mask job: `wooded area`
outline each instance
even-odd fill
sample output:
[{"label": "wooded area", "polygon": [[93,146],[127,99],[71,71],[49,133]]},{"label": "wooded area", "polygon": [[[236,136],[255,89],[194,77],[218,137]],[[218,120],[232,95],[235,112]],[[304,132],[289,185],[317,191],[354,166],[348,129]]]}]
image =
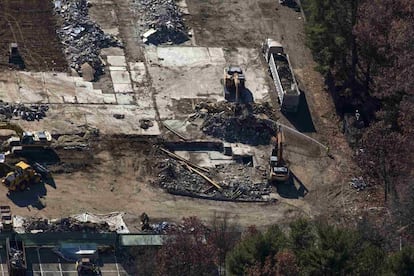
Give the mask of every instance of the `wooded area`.
[{"label": "wooded area", "polygon": [[[364,124],[362,135],[354,145],[356,153],[355,157],[366,179],[373,185],[382,185],[384,189],[384,202],[392,201],[394,206],[399,206],[394,211],[401,213],[401,208],[407,210],[407,205],[411,204],[413,196],[413,167],[414,133],[412,125],[414,121],[414,77],[414,54],[413,50],[414,40],[414,1],[408,0],[307,0],[305,7],[307,18],[306,32],[308,44],[318,64],[318,69],[325,77],[328,88],[336,104],[338,114],[342,116],[359,111]],[[411,227],[410,222],[406,220],[402,224]]]},{"label": "wooded area", "polygon": [[361,223],[356,229],[344,228],[330,225],[321,221],[312,221],[300,218],[283,228],[273,224],[262,232],[252,225],[240,235],[236,230],[236,225],[225,215],[220,218],[216,217],[209,224],[204,224],[196,217],[184,218],[181,226],[173,226],[168,230],[164,246],[158,250],[155,271],[156,275],[249,275],[253,276],[306,275],[412,275],[414,271],[414,248],[406,245],[399,251],[395,252],[389,251],[387,237],[381,236],[367,224]]}]

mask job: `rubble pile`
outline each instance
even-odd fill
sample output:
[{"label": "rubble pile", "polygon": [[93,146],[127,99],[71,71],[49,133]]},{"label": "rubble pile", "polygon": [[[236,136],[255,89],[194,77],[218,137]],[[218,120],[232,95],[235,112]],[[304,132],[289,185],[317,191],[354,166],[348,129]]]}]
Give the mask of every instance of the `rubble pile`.
[{"label": "rubble pile", "polygon": [[38,121],[46,117],[46,113],[49,109],[49,106],[44,104],[38,105],[34,105],[26,106],[23,104],[12,104],[4,102],[0,102],[0,115],[5,119],[12,119],[13,117],[17,117],[28,121],[32,121],[36,120]]},{"label": "rubble pile", "polygon": [[267,145],[275,134],[278,125],[272,120],[267,119],[270,117],[272,118],[274,113],[272,108],[267,104],[261,105],[259,104],[237,105],[229,103],[217,103],[215,104],[199,104],[196,109],[196,111],[204,115],[205,119],[201,128],[204,133],[224,140],[228,142],[239,142],[252,145]]},{"label": "rubble pile", "polygon": [[24,252],[15,248],[11,247],[10,249],[9,258],[10,263],[13,268],[21,268],[25,267],[25,263]]},{"label": "rubble pile", "polygon": [[366,182],[364,181],[363,177],[355,177],[353,178],[352,178],[350,182],[349,181],[350,186],[357,190],[357,191],[361,191],[365,189],[367,186]]},{"label": "rubble pile", "polygon": [[133,0],[133,5],[135,6],[135,10],[140,14],[140,22],[138,22],[142,31],[141,35],[144,39],[144,42],[156,45],[165,43],[176,44],[182,43],[188,40],[188,36],[186,28],[184,24],[182,13],[174,0]]},{"label": "rubble pile", "polygon": [[[157,167],[159,171],[156,184],[168,192],[172,194],[196,197],[218,200],[233,201],[269,201],[269,195],[273,190],[264,177],[261,181],[256,183],[252,181],[250,176],[246,175],[246,170],[250,169],[257,170],[254,168],[248,167],[238,164],[227,165],[226,167],[219,168],[214,172],[206,175],[212,178],[218,178],[222,179],[218,183],[224,190],[218,191],[199,175],[190,172],[177,162],[171,159],[168,159],[159,163]],[[228,173],[231,169],[231,174]],[[222,175],[224,177],[218,177]]]},{"label": "rubble pile", "polygon": [[103,64],[99,55],[102,48],[113,47],[122,47],[122,43],[112,35],[104,33],[99,26],[95,22],[91,21],[88,15],[88,1],[84,0],[54,0],[55,6],[55,12],[63,18],[61,27],[57,31],[61,41],[65,48],[65,54],[71,68],[73,68],[78,74],[82,76],[82,72],[81,68],[83,64],[89,64],[95,71],[95,78],[103,73]]},{"label": "rubble pile", "polygon": [[99,223],[85,222],[81,222],[78,220],[68,217],[70,218],[63,218],[55,221],[51,221],[44,219],[35,219],[26,221],[23,225],[26,232],[36,231],[47,232],[87,232],[98,233],[111,232],[109,225],[105,222]]}]

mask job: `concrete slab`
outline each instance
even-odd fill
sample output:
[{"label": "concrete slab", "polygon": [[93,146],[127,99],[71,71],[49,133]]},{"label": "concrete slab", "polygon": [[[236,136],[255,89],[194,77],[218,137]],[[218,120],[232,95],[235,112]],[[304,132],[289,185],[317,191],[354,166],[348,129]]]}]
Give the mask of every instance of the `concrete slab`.
[{"label": "concrete slab", "polygon": [[124,56],[125,54],[123,49],[116,47],[111,47],[107,48],[101,49],[101,56]]},{"label": "concrete slab", "polygon": [[134,98],[134,94],[128,94],[118,93],[114,96],[116,96],[117,102],[120,105],[134,105],[136,103]]},{"label": "concrete slab", "polygon": [[115,104],[117,103],[116,99],[115,94],[103,94],[103,100],[105,104]]},{"label": "concrete slab", "polygon": [[113,84],[131,84],[131,80],[130,77],[129,72],[125,70],[126,71],[110,71],[110,73],[112,80]]},{"label": "concrete slab", "polygon": [[124,66],[110,66],[109,69],[111,71],[127,71],[127,68]]},{"label": "concrete slab", "polygon": [[148,59],[148,72],[151,76],[153,85],[156,88],[155,97],[160,116],[162,120],[168,119],[181,118],[185,117],[191,110],[191,104],[184,110],[183,105],[191,101],[203,100],[216,101],[224,101],[223,92],[221,81],[223,77],[223,68],[230,64],[239,64],[245,72],[246,78],[246,95],[250,95],[253,100],[258,102],[267,100],[269,88],[266,81],[266,76],[267,72],[262,68],[260,53],[255,49],[239,49],[231,54],[224,55],[223,49],[219,48],[191,47],[177,47],[145,47],[146,55]]},{"label": "concrete slab", "polygon": [[120,55],[118,56],[107,56],[107,61],[110,66],[126,66],[126,60],[124,55]]},{"label": "concrete slab", "polygon": [[223,63],[225,62],[223,50],[220,48],[210,51],[208,50],[211,48],[199,47],[172,47],[147,47],[146,50],[147,61],[153,64],[169,67],[180,67],[184,66],[189,67],[196,67],[201,66],[207,64],[213,65],[217,63]]},{"label": "concrete slab", "polygon": [[112,28],[109,28],[103,29],[104,33],[109,34],[113,34],[111,35],[118,36],[119,34],[119,29],[116,27]]},{"label": "concrete slab", "polygon": [[116,83],[114,83],[113,86],[115,93],[131,93],[133,92],[132,85],[129,83],[122,84]]}]

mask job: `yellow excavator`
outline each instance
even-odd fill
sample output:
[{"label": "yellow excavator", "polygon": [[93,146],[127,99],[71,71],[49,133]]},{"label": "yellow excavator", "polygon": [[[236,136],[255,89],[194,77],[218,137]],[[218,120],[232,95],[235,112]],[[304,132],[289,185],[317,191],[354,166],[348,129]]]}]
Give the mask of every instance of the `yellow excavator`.
[{"label": "yellow excavator", "polygon": [[270,159],[270,166],[269,181],[273,182],[276,181],[283,182],[289,180],[290,172],[283,157],[283,136],[281,126],[278,126],[276,136],[272,139],[274,142],[274,148],[272,149],[272,153]]},{"label": "yellow excavator", "polygon": [[241,94],[245,87],[245,76],[241,68],[237,66],[230,66],[225,68],[224,69],[223,85],[224,87],[224,96],[227,101],[230,101],[239,102]]},{"label": "yellow excavator", "polygon": [[7,187],[10,192],[18,191],[22,191],[26,189],[30,184],[36,184],[40,182],[42,178],[40,174],[35,171],[30,165],[23,161],[19,161],[15,166],[14,171],[7,173],[5,177],[2,181],[3,185]]},{"label": "yellow excavator", "polygon": [[7,129],[15,131],[17,135],[9,138],[3,144],[3,149],[12,150],[13,148],[16,150],[21,150],[32,147],[50,147],[52,140],[51,134],[47,131],[41,131],[29,132],[25,131],[19,126],[15,124],[8,122],[0,122],[0,129]]}]

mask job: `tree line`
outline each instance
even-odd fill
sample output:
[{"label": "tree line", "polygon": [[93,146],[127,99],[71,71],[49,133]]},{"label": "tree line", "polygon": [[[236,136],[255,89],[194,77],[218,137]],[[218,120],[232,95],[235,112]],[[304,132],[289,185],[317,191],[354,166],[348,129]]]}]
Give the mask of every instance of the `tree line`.
[{"label": "tree line", "polygon": [[306,31],[307,43],[318,65],[317,69],[323,74],[336,103],[339,114],[357,109],[361,111],[366,124],[363,133],[356,146],[356,159],[366,178],[374,185],[382,185],[384,189],[384,201],[397,201],[400,207],[412,204],[414,196],[412,175],[413,176],[414,159],[412,155],[414,148],[414,132],[412,124],[414,120],[414,48],[414,1],[410,0],[306,0],[304,7],[307,16]]},{"label": "tree line", "polygon": [[251,226],[239,236],[226,218],[216,219],[214,223],[208,227],[195,217],[184,218],[182,224],[169,230],[164,244],[157,253],[155,275],[249,275],[253,276],[306,275],[414,275],[414,248],[407,246],[396,252],[388,252],[384,246],[383,237],[377,235],[368,228],[349,229],[331,225],[320,221],[311,221],[304,219],[299,219],[282,228],[277,225],[273,225],[262,231],[258,230],[255,226]]}]

